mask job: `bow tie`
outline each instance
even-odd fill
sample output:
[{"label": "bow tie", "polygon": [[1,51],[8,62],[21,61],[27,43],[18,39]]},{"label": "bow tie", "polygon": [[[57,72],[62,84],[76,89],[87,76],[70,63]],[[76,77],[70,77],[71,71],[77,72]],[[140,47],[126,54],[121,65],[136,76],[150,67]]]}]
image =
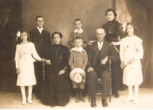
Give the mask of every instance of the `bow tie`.
[{"label": "bow tie", "polygon": [[79,29],[75,29],[74,32],[78,34],[84,33],[83,32],[83,30],[81,29],[77,30]]},{"label": "bow tie", "polygon": [[71,51],[82,52],[84,50],[81,46],[80,48],[74,47],[76,48],[72,48]]}]

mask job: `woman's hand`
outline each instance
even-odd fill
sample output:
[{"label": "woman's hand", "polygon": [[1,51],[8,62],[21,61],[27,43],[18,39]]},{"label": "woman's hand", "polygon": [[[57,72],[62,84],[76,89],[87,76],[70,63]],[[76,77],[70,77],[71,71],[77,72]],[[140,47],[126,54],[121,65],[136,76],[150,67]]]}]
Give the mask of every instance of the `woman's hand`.
[{"label": "woman's hand", "polygon": [[59,75],[61,75],[65,73],[65,70],[60,70],[58,74]]},{"label": "woman's hand", "polygon": [[46,60],[46,64],[49,65],[51,65],[51,61],[50,60]]},{"label": "woman's hand", "polygon": [[20,73],[19,68],[16,68],[16,73],[19,74]]},{"label": "woman's hand", "polygon": [[120,66],[121,68],[122,70],[124,66],[125,66],[123,61],[122,61]]}]

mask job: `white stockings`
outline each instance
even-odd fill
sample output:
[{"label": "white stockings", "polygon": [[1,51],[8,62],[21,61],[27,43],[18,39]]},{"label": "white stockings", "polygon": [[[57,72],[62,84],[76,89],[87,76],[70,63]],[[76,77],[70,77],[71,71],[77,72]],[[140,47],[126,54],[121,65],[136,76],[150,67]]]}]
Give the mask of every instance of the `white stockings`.
[{"label": "white stockings", "polygon": [[134,99],[134,103],[137,104],[138,102],[138,97],[139,85],[134,85],[134,97],[133,96],[133,86],[131,85],[128,86],[129,97],[123,102],[129,102],[133,100]]},{"label": "white stockings", "polygon": [[[21,90],[22,98],[22,103],[23,105],[26,104],[26,97],[25,90],[25,86],[21,86]],[[31,105],[32,101],[32,86],[28,86],[28,103],[30,103]]]}]

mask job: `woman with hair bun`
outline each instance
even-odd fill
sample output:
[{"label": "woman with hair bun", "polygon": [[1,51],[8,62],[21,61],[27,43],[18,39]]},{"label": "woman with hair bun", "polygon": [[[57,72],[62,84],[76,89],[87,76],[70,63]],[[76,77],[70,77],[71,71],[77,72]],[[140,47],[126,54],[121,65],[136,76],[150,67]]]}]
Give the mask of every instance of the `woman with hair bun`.
[{"label": "woman with hair bun", "polygon": [[[119,47],[120,42],[119,44],[120,39],[124,38],[126,36],[124,30],[123,32],[123,28],[121,24],[117,21],[115,19],[117,15],[116,11],[113,9],[107,9],[105,13],[106,19],[107,17],[108,22],[102,26],[105,30],[106,34],[105,39],[106,40],[112,44],[112,46],[113,44],[116,50],[117,53],[118,51],[118,60],[119,58],[119,51],[120,45]],[[118,91],[117,93],[118,89],[124,89],[124,87],[122,81],[122,71],[120,67],[120,63],[121,63],[119,59],[117,62],[112,62],[112,92],[117,99],[119,96]]]},{"label": "woman with hair bun", "polygon": [[52,35],[52,40],[53,38],[54,45],[53,45],[48,49],[49,53],[47,56],[46,62],[49,67],[49,68],[51,71],[46,74],[46,81],[47,87],[45,95],[46,95],[42,101],[43,104],[48,105],[52,107],[57,106],[66,106],[69,101],[70,97],[70,92],[71,94],[70,87],[69,71],[70,72],[68,61],[69,63],[69,51],[67,47],[62,45],[61,46],[62,34],[59,32],[54,32]]}]

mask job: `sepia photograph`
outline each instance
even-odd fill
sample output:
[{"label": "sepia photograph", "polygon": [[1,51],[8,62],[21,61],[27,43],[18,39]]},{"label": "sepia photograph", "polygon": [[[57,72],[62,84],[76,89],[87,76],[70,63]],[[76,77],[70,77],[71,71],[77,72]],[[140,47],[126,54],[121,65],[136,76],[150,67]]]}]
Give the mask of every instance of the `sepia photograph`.
[{"label": "sepia photograph", "polygon": [[0,109],[153,109],[153,27],[153,0],[0,0]]}]

